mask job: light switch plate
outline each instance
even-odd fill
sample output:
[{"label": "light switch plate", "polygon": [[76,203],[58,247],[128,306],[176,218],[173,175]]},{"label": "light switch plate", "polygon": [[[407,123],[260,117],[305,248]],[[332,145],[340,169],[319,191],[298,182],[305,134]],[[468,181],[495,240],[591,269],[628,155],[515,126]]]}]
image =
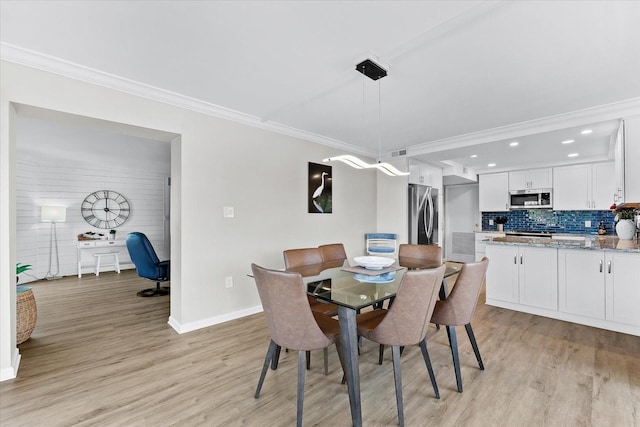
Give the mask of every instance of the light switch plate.
[{"label": "light switch plate", "polygon": [[233,278],[232,276],[229,276],[225,277],[225,287],[228,288],[232,288],[233,286]]},{"label": "light switch plate", "polygon": [[226,218],[233,218],[234,216],[234,207],[230,207],[227,206],[223,207],[223,216]]},{"label": "light switch plate", "polygon": [[489,219],[489,225],[494,225],[494,220],[493,219]]},{"label": "light switch plate", "polygon": [[586,220],[585,223],[585,228],[590,228],[591,226],[591,222],[590,220]]}]

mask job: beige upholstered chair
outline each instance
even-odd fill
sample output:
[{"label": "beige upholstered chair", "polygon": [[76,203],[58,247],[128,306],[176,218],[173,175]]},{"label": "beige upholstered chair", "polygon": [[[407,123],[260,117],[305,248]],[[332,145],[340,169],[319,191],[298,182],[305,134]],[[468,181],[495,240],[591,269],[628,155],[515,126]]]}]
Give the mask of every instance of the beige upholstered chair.
[{"label": "beige upholstered chair", "polygon": [[430,377],[436,398],[439,398],[438,388],[429,357],[426,342],[426,334],[445,271],[445,265],[435,269],[430,269],[407,271],[404,275],[397,291],[395,302],[389,310],[381,309],[359,314],[356,318],[358,326],[358,334],[376,343],[392,346],[392,354],[399,425],[404,425],[402,390],[400,362],[400,347],[415,345],[419,345]]},{"label": "beige upholstered chair", "polygon": [[276,354],[278,348],[285,347],[299,352],[298,361],[297,425],[301,427],[302,421],[305,374],[305,352],[325,348],[335,343],[338,347],[339,324],[337,320],[319,313],[312,312],[307,302],[304,286],[300,274],[266,269],[252,263],[252,270],[266,318],[271,339],[265,359],[254,398],[258,398],[269,366]]},{"label": "beige upholstered chair", "polygon": [[323,262],[338,261],[346,261],[347,257],[343,244],[339,243],[329,244],[319,246],[318,249],[320,250]]},{"label": "beige upholstered chair", "polygon": [[451,292],[446,300],[437,302],[430,322],[447,326],[447,331],[451,348],[455,372],[458,391],[463,392],[455,326],[464,325],[479,365],[480,369],[484,371],[484,366],[470,322],[476,309],[478,300],[485,277],[489,261],[485,256],[480,262],[464,264],[461,269]]},{"label": "beige upholstered chair", "polygon": [[[283,251],[285,267],[287,270],[306,266],[322,264],[323,260],[322,252],[320,248],[302,248]],[[336,316],[338,311],[337,305],[321,302],[310,296],[306,296],[312,311],[329,316]],[[323,352],[325,376],[328,374],[328,352],[325,348]],[[307,354],[307,368],[310,369],[310,351]],[[274,370],[277,366],[277,357],[273,364]]]}]

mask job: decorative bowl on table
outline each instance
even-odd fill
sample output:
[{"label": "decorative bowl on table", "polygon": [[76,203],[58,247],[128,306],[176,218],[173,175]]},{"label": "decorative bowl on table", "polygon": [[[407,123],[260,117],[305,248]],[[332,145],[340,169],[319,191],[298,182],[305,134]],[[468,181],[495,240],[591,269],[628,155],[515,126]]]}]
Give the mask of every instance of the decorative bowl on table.
[{"label": "decorative bowl on table", "polygon": [[392,265],[395,261],[395,259],[383,257],[371,256],[361,256],[359,257],[355,257],[354,260],[356,264],[367,269],[374,270],[380,270],[388,267]]},{"label": "decorative bowl on table", "polygon": [[389,272],[379,275],[373,275],[375,276],[364,274],[354,274],[354,278],[360,282],[367,283],[381,283],[381,284],[394,282],[395,276],[395,272]]}]

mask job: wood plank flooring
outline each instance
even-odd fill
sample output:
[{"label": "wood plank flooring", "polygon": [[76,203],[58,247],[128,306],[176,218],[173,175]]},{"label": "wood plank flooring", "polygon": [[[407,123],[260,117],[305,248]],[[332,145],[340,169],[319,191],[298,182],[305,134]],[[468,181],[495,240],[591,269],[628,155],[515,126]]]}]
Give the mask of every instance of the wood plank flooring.
[{"label": "wood plank flooring", "polygon": [[[32,283],[38,306],[38,323],[30,340],[20,345],[22,357],[18,378],[0,383],[0,426],[289,426],[295,424],[297,354],[283,352],[278,370],[268,372],[260,399],[252,398],[269,340],[262,313],[179,336],[168,324],[169,298],[138,298],[134,293],[150,284],[137,277],[132,269],[124,272]],[[487,370],[480,372],[463,328],[458,328],[464,392],[458,394],[445,330],[429,329],[428,345],[442,399],[436,401],[418,348],[407,348],[402,358],[406,426],[640,426],[640,338],[478,304],[473,326]],[[334,427],[351,425],[346,387],[340,384],[341,372],[335,348],[330,349],[330,376],[323,376],[321,352],[314,352],[306,380],[304,420],[305,426],[328,425]],[[397,421],[390,350],[385,353],[385,364],[377,366],[377,346],[365,340],[360,357],[363,421],[365,426],[397,426]]]}]

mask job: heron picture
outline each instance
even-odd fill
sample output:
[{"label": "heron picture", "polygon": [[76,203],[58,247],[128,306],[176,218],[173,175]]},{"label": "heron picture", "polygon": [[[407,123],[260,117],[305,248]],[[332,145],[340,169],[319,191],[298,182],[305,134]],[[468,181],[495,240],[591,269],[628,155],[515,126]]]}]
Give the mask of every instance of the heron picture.
[{"label": "heron picture", "polygon": [[308,167],[308,213],[332,213],[332,167],[327,165],[313,163],[309,162]]}]

